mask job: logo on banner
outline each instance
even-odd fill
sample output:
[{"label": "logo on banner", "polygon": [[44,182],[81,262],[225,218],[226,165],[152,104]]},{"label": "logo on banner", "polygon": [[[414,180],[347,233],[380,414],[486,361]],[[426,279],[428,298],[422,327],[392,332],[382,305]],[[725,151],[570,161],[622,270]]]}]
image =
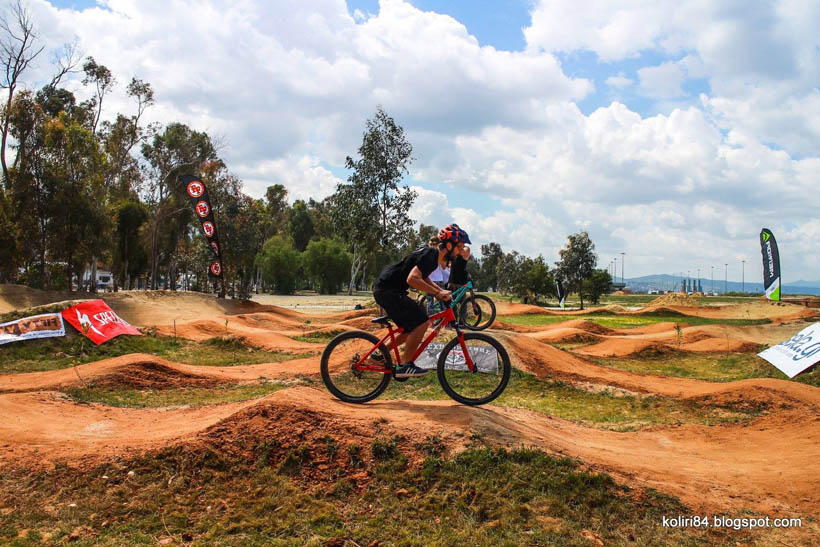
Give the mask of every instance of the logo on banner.
[{"label": "logo on banner", "polygon": [[49,337],[65,336],[65,331],[62,316],[58,313],[53,314],[46,314],[23,318],[0,324],[0,345],[12,342]]},{"label": "logo on banner", "polygon": [[209,238],[213,236],[215,232],[215,227],[213,223],[209,221],[206,221],[202,223],[202,227],[205,234]]},{"label": "logo on banner", "polygon": [[192,198],[198,198],[202,196],[204,192],[204,187],[203,183],[197,180],[195,180],[190,182],[187,186],[187,191],[188,195]]},{"label": "logo on banner", "polygon": [[210,270],[213,275],[217,277],[219,277],[222,273],[222,268],[220,263],[218,262],[213,262],[210,266]]},{"label": "logo on banner", "polygon": [[95,300],[78,304],[62,311],[62,318],[96,344],[99,345],[117,336],[124,334],[142,336],[140,332],[121,318],[102,300]]},{"label": "logo on banner", "polygon": [[210,206],[207,201],[201,200],[196,203],[195,208],[196,213],[199,217],[203,218],[208,216],[210,212]]},{"label": "logo on banner", "polygon": [[796,334],[788,340],[762,351],[758,355],[775,366],[791,379],[820,360],[820,323],[815,323]]},{"label": "logo on banner", "polygon": [[214,241],[212,241],[211,240],[210,245],[213,251],[216,256],[219,256],[219,248],[218,244]]}]

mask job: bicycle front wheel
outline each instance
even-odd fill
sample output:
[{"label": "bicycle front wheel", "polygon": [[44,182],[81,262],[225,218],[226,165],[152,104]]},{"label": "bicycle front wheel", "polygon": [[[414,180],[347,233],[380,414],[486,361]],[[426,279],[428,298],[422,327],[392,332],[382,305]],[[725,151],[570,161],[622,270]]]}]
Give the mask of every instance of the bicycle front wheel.
[{"label": "bicycle front wheel", "polygon": [[476,294],[466,299],[461,305],[459,317],[465,328],[476,331],[483,330],[489,327],[493,322],[496,316],[496,310],[495,305],[491,298],[484,295]]},{"label": "bicycle front wheel", "polygon": [[[377,337],[369,333],[361,331],[349,331],[340,334],[331,340],[323,352],[321,359],[321,373],[323,381],[330,392],[340,400],[351,403],[364,403],[378,397],[388,386],[391,376],[382,372],[359,370],[355,366],[364,355],[380,341]],[[389,370],[393,363],[389,353],[383,345],[373,352],[384,356],[384,366]],[[369,359],[367,364],[378,366],[382,364]]]},{"label": "bicycle front wheel", "polygon": [[[441,351],[437,366],[438,379],[447,395],[460,403],[468,405],[479,405],[489,403],[498,397],[506,388],[511,372],[511,365],[507,351],[500,342],[485,333],[464,333],[463,337],[464,343],[463,347],[458,337],[450,340]],[[465,350],[476,367],[474,371],[469,370],[465,354]]]}]

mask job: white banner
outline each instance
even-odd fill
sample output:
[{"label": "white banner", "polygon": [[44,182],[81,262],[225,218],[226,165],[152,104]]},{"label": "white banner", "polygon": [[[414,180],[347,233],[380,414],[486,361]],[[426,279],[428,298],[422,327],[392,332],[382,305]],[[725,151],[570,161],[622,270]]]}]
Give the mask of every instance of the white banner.
[{"label": "white banner", "polygon": [[[479,372],[495,374],[498,372],[498,361],[496,349],[491,346],[481,346],[469,345],[469,341],[467,344],[471,357]],[[415,362],[420,368],[429,369],[436,369],[440,354],[445,344],[441,343],[432,342],[425,349]],[[465,371],[469,370],[460,345],[458,345],[450,351],[445,364],[445,368],[451,370],[458,370]]]},{"label": "white banner", "polygon": [[0,345],[8,343],[31,339],[50,337],[57,337],[65,335],[65,328],[60,312],[51,314],[44,314],[20,319],[0,324]]},{"label": "white banner", "polygon": [[820,360],[820,323],[815,323],[798,333],[788,340],[765,350],[758,355],[772,364],[791,379]]}]

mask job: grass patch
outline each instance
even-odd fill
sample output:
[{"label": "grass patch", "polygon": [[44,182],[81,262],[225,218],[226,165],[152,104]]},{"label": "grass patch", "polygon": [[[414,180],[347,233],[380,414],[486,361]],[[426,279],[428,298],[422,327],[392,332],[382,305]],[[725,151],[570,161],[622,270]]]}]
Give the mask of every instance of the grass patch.
[{"label": "grass patch", "polygon": [[[721,382],[727,382],[755,378],[770,378],[789,380],[787,376],[754,353],[747,354],[692,354],[666,355],[654,357],[630,358],[587,358],[601,365],[634,372],[643,372],[657,375],[698,379]],[[815,368],[801,374],[792,380],[814,386],[820,387],[820,370]]]},{"label": "grass patch", "polygon": [[292,383],[265,382],[257,384],[232,384],[213,387],[195,387],[152,390],[125,388],[73,388],[66,391],[67,395],[77,402],[84,403],[97,403],[116,407],[147,408],[189,406],[194,407],[207,405],[245,401],[260,398],[293,385]]},{"label": "grass patch", "polygon": [[609,328],[634,328],[664,322],[671,322],[686,326],[715,324],[728,325],[760,325],[769,323],[769,319],[718,319],[667,314],[659,315],[650,314],[642,315],[618,315],[606,313],[596,313],[596,314],[576,316],[560,316],[541,314],[533,314],[500,316],[499,320],[505,323],[514,325],[535,326],[545,325],[580,319],[590,321]]},{"label": "grass patch", "polygon": [[176,362],[209,366],[227,366],[285,361],[310,355],[265,350],[253,347],[234,337],[214,338],[200,343],[183,339],[149,334],[143,336],[121,336],[99,346],[80,336],[49,339],[0,346],[0,373],[34,372],[61,369],[75,365],[133,353],[145,353],[155,355]]},{"label": "grass patch", "polygon": [[427,457],[423,465],[407,469],[392,464],[389,472],[379,472],[395,460],[365,464],[371,479],[358,489],[343,475],[334,478],[331,465],[327,484],[297,484],[289,477],[312,462],[303,447],[292,448],[266,461],[228,456],[236,450],[227,446],[195,453],[171,448],[127,463],[82,470],[59,466],[54,471],[35,473],[4,473],[0,478],[0,541],[20,545],[68,542],[73,532],[77,544],[156,544],[160,538],[173,538],[176,543],[235,545],[342,545],[346,539],[362,546],[377,541],[385,545],[587,545],[591,533],[607,544],[664,545],[706,545],[730,541],[747,541],[754,536],[744,531],[663,528],[662,516],[691,514],[678,500],[649,489],[633,489],[618,485],[608,475],[584,471],[573,459],[552,457],[538,450],[474,448],[450,458]]},{"label": "grass patch", "polygon": [[291,338],[300,341],[312,343],[326,343],[333,339],[339,334],[345,331],[339,330],[332,330],[328,331],[317,332],[306,334],[302,336],[297,336]]},{"label": "grass patch", "polygon": [[[548,415],[602,428],[623,431],[654,425],[666,425],[690,423],[710,425],[746,421],[760,415],[760,409],[749,409],[745,407],[729,407],[667,397],[638,397],[620,394],[610,391],[593,392],[573,387],[562,382],[538,378],[514,368],[507,389],[493,404],[517,408],[525,408]],[[398,400],[448,400],[447,396],[441,388],[435,372],[403,383],[392,382],[379,399]],[[342,389],[348,376],[343,374],[336,379]]]}]

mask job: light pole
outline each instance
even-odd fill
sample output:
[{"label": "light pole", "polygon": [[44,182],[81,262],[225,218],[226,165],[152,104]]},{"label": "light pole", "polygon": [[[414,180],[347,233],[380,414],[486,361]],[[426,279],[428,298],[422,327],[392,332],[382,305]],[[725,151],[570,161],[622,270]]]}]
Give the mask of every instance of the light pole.
[{"label": "light pole", "polygon": [[727,286],[728,288],[728,263],[725,263],[725,280],[724,289],[724,293],[725,295],[728,291]]},{"label": "light pole", "polygon": [[711,285],[710,292],[713,293],[714,293],[714,266],[710,266],[711,270]]},{"label": "light pole", "polygon": [[742,260],[742,291],[745,295],[745,260]]},{"label": "light pole", "polygon": [[617,257],[616,257],[613,259],[614,263],[614,270],[615,274],[613,277],[616,283],[617,283]]},{"label": "light pole", "polygon": [[698,283],[696,284],[697,288],[700,288],[699,278],[700,274],[700,271],[698,267],[697,272],[697,279]]},{"label": "light pole", "polygon": [[624,271],[624,258],[625,252],[621,252],[622,260],[621,262],[622,266],[622,282],[625,286]]}]

